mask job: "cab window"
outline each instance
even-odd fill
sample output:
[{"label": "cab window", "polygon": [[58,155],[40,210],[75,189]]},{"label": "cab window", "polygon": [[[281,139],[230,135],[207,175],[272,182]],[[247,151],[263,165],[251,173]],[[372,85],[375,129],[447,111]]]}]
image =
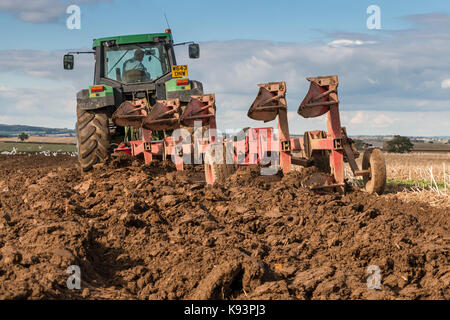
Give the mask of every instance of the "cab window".
[{"label": "cab window", "polygon": [[105,47],[105,77],[114,80],[124,83],[133,83],[152,82],[168,72],[169,72],[169,62],[167,52],[164,45],[160,43],[144,43],[138,44],[121,45],[112,47]]}]

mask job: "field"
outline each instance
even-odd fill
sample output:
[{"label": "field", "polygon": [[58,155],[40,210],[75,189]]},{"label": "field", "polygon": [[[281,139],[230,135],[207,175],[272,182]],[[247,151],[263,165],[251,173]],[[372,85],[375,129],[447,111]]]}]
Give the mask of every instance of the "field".
[{"label": "field", "polygon": [[450,144],[434,143],[412,143],[414,144],[413,151],[416,152],[421,152],[425,151],[430,152],[450,152]]},{"label": "field", "polygon": [[[51,152],[66,153],[76,152],[76,145],[74,144],[53,142],[26,142],[4,141],[0,141],[0,153],[23,153],[21,152],[30,153]],[[50,139],[54,141],[56,139]]]},{"label": "field", "polygon": [[[388,185],[385,192],[394,194],[406,201],[424,201],[434,205],[446,206],[450,207],[450,153],[444,153],[415,152],[401,154],[389,153],[385,153]],[[356,185],[363,182],[359,179],[354,179],[347,164],[346,169],[347,176],[354,180]],[[356,160],[361,166],[362,156]]]},{"label": "field", "polygon": [[[444,202],[432,206],[422,201],[404,201],[397,195],[404,193],[414,198],[414,192],[392,190],[381,196],[368,194],[355,188],[344,195],[333,193],[317,193],[301,187],[301,182],[313,172],[312,168],[293,172],[285,176],[260,176],[257,168],[241,168],[222,185],[205,187],[202,167],[189,167],[178,173],[172,163],[154,163],[145,167],[140,160],[125,157],[114,158],[85,175],[81,176],[75,157],[66,155],[50,156],[37,155],[0,155],[0,299],[25,298],[31,299],[54,298],[79,299],[450,299],[449,226],[449,208]],[[388,155],[388,163],[397,163],[397,169],[389,173],[390,179],[400,179],[406,159],[420,167],[414,155]],[[81,272],[81,290],[70,290],[66,287],[68,266],[79,265]],[[369,268],[379,268],[381,280],[379,290],[367,285]],[[420,166],[438,165],[448,160],[430,155]],[[422,179],[418,173],[411,171],[411,179]]]},{"label": "field", "polygon": [[[49,143],[76,144],[76,138],[74,137],[49,136],[29,136],[29,138],[24,142],[26,143],[30,142]],[[0,138],[0,142],[20,142],[20,139],[16,137],[6,137],[8,138],[2,137],[4,138]]]},{"label": "field", "polygon": [[386,154],[388,180],[395,182],[425,187],[436,186],[440,188],[450,188],[450,153],[412,153],[408,154]]}]

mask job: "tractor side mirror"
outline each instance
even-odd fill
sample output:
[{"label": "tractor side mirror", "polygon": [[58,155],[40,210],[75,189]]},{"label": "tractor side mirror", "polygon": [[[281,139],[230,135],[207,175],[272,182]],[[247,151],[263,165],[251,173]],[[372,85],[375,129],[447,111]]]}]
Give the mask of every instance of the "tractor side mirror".
[{"label": "tractor side mirror", "polygon": [[65,54],[63,60],[64,69],[67,70],[72,70],[74,67],[74,56],[69,54]]},{"label": "tractor side mirror", "polygon": [[189,45],[189,58],[194,59],[198,59],[200,55],[200,49],[199,44],[194,43]]}]

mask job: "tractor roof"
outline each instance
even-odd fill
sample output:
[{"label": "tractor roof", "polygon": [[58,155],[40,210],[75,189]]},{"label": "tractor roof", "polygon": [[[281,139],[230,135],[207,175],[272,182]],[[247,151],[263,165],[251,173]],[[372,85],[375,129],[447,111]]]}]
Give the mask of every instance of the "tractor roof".
[{"label": "tractor roof", "polygon": [[126,44],[136,43],[149,42],[153,42],[154,37],[168,37],[170,41],[171,39],[172,41],[172,34],[167,32],[165,33],[142,34],[136,35],[116,36],[112,37],[108,37],[96,39],[93,40],[93,48],[100,46],[102,42],[106,41],[115,40],[117,45]]}]

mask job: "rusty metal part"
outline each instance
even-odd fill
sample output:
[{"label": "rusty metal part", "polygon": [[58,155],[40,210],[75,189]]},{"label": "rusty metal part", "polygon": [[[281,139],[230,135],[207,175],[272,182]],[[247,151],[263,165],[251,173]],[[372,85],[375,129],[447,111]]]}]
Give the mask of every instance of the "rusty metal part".
[{"label": "rusty metal part", "polygon": [[[141,136],[138,140],[129,141],[129,145],[125,148],[116,148],[114,152],[126,152],[134,156],[143,154],[146,165],[150,163],[156,158],[165,160],[171,155],[175,156],[174,160],[177,170],[183,170],[184,166],[183,162],[184,154],[177,147],[180,141],[174,141],[170,135],[161,140],[153,140],[152,135],[152,130],[166,130],[175,129],[181,126],[185,126],[189,129],[194,127],[194,121],[199,120],[202,126],[207,127],[212,131],[216,130],[215,113],[215,98],[214,94],[204,95],[192,96],[190,104],[182,107],[179,99],[158,100],[148,113],[144,110],[135,107],[132,103],[124,104],[116,116],[116,120],[124,122],[130,115],[134,117],[135,125],[138,127],[142,125]],[[200,151],[203,155],[209,144],[215,141],[216,135],[210,134],[207,142],[200,145]]]},{"label": "rusty metal part", "polygon": [[286,91],[286,82],[268,82],[270,83],[258,84],[259,90],[254,101],[248,111],[247,116],[252,119],[266,122],[274,120],[278,117],[278,123],[277,123],[279,139],[280,165],[285,174],[291,170],[291,145],[287,115],[287,105],[285,97]]},{"label": "rusty metal part", "polygon": [[[346,128],[342,126],[342,135],[344,150],[344,162],[348,162],[350,165],[352,169],[352,171],[358,170],[355,160],[356,159],[360,156],[360,154],[356,147],[356,145],[353,139],[349,138],[347,135]],[[348,145],[349,147],[345,146]]]},{"label": "rusty metal part", "polygon": [[292,157],[291,159],[291,163],[295,165],[298,165],[304,167],[309,167],[313,166],[313,161],[309,159],[303,158],[304,157],[300,158]]},{"label": "rusty metal part", "polygon": [[168,100],[158,100],[154,106],[153,106],[148,114],[142,121],[142,127],[149,130],[172,130],[178,128],[180,123],[179,121],[180,117],[180,103],[179,99],[170,99]]},{"label": "rusty metal part", "polygon": [[191,99],[187,106],[184,109],[180,118],[181,124],[187,127],[194,127],[194,121],[201,121],[202,126],[210,124],[211,120],[215,120],[215,112],[216,108],[215,103],[215,94],[206,94],[204,95],[195,95],[191,96]]},{"label": "rusty metal part", "polygon": [[310,81],[310,87],[308,92],[306,96],[300,105],[298,109],[298,113],[305,118],[317,117],[324,114],[329,111],[331,106],[339,103],[337,96],[338,77],[335,75],[331,76],[317,77],[308,77],[307,80]]},{"label": "rusty metal part", "polygon": [[356,170],[354,173],[355,176],[370,176],[370,169],[365,169],[367,170]]},{"label": "rusty metal part", "polygon": [[141,128],[142,119],[146,117],[146,111],[144,106],[136,106],[133,102],[129,101],[124,101],[117,109],[112,116],[112,120],[116,125],[121,126],[133,126],[137,128]]},{"label": "rusty metal part", "polygon": [[[335,74],[331,76],[317,77],[308,77],[307,80],[310,81],[310,87],[304,99],[298,109],[298,113],[305,118],[317,117],[326,113],[327,115],[327,128],[326,137],[311,139],[304,139],[307,151],[306,159],[309,154],[314,157],[315,164],[326,157],[329,159],[324,167],[329,167],[332,175],[338,187],[337,188],[340,192],[344,192],[344,153],[349,152],[350,147],[347,140],[343,135],[340,121],[339,108],[339,102],[337,94],[338,78]],[[353,163],[354,157],[349,153],[348,159]]]},{"label": "rusty metal part", "polygon": [[271,83],[259,84],[258,85],[260,88],[257,95],[248,112],[247,116],[255,120],[261,120],[265,122],[271,121],[275,119],[279,113],[279,109],[287,110],[287,106],[285,97],[286,91],[286,82],[269,82]]},{"label": "rusty metal part", "polygon": [[303,156],[308,159],[312,158],[313,151],[318,149],[317,142],[320,141],[324,141],[318,139],[325,139],[327,138],[327,134],[325,131],[321,130],[316,130],[314,131],[306,131],[304,134],[304,143],[302,153],[303,151]]}]

